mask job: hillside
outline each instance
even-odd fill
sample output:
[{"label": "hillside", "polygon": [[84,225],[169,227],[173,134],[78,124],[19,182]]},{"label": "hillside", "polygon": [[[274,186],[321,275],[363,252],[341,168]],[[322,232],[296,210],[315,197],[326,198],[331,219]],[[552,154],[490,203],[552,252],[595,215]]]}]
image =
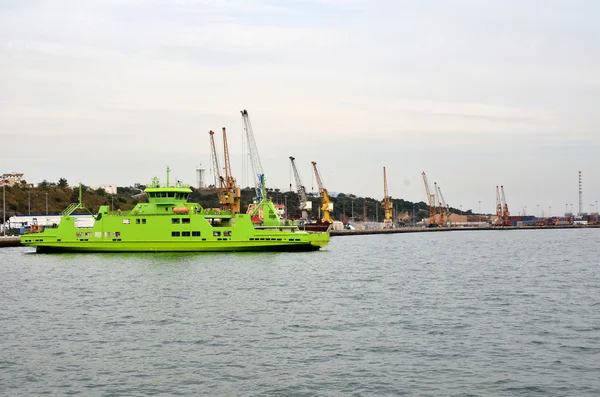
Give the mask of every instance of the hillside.
[{"label": "hillside", "polygon": [[[6,219],[13,215],[44,214],[58,214],[71,204],[78,201],[79,187],[66,186],[65,182],[57,184],[45,182],[36,187],[16,186],[6,186]],[[334,205],[333,218],[347,223],[349,220],[362,221],[365,211],[367,221],[383,220],[383,211],[380,201],[369,197],[364,198],[350,194],[340,193],[335,197],[331,198]],[[119,209],[124,211],[131,210],[141,200],[146,199],[142,190],[129,187],[118,187],[116,195],[107,194],[103,189],[93,190],[83,185],[82,191],[83,201],[91,212],[96,213],[101,205],[107,205],[115,210]],[[429,206],[423,202],[414,203],[400,199],[392,198],[392,202],[401,222],[412,223],[414,210],[414,220],[418,221],[429,215]],[[300,217],[298,194],[294,191],[282,192],[278,189],[268,189],[268,194],[275,204],[287,204],[289,218],[296,219]],[[206,208],[218,208],[219,204],[215,190],[210,188],[198,189],[192,188],[193,192],[190,197],[190,201],[199,203]],[[251,188],[244,188],[242,192],[242,211],[245,211],[255,196],[255,191]],[[320,201],[319,197],[311,197],[314,217],[319,214]],[[471,214],[471,211],[465,211],[464,214]],[[457,214],[458,210],[451,208]]]}]

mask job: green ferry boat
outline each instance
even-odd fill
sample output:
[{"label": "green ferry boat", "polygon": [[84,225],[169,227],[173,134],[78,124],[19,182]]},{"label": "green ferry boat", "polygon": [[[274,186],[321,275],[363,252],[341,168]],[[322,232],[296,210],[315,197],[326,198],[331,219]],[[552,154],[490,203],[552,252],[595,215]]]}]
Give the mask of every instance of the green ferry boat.
[{"label": "green ferry boat", "polygon": [[226,210],[204,209],[199,204],[187,202],[192,191],[189,186],[178,184],[169,187],[168,176],[166,185],[161,187],[156,177],[145,191],[148,202],[139,203],[130,211],[110,211],[109,206],[101,206],[94,217],[92,226],[84,227],[77,225],[72,214],[79,209],[84,209],[80,187],[79,203],[74,203],[63,212],[59,223],[51,226],[33,225],[21,238],[21,245],[35,247],[37,252],[220,252],[243,251],[315,251],[328,244],[330,236],[328,232],[311,233],[300,230],[295,223],[281,222],[271,201],[267,200],[263,205],[264,218],[261,224],[252,223],[252,214],[234,213]]}]

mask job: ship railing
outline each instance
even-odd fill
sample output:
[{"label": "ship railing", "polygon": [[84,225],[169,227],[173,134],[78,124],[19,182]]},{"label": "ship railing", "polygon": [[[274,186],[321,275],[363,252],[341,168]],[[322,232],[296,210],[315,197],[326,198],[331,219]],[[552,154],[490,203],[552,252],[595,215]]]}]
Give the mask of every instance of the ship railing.
[{"label": "ship railing", "polygon": [[61,211],[61,215],[65,216],[66,215],[70,214],[76,209],[79,207],[79,203],[71,203],[62,213]]}]

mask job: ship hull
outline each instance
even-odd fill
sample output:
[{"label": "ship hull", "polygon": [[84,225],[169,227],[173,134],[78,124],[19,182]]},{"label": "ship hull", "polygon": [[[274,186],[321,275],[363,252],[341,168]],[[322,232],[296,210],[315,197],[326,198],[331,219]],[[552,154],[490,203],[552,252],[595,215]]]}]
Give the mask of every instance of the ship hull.
[{"label": "ship hull", "polygon": [[78,252],[82,253],[119,252],[303,252],[320,250],[321,246],[314,244],[281,244],[277,245],[271,244],[266,245],[234,244],[208,244],[204,243],[198,244],[185,244],[157,243],[151,244],[144,242],[142,243],[130,243],[118,244],[114,243],[98,244],[58,244],[36,245],[36,252],[43,253]]},{"label": "ship hull", "polygon": [[305,223],[301,225],[301,230],[304,230],[308,232],[327,232],[330,228],[332,224],[331,223],[315,222],[313,223]]}]

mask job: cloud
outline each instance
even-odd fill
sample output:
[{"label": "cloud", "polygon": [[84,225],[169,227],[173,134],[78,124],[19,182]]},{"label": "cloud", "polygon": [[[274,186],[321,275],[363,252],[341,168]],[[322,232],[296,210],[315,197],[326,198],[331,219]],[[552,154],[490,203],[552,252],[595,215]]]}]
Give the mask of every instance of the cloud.
[{"label": "cloud", "polygon": [[[2,2],[0,14],[0,136],[8,146],[18,146],[26,136],[45,145],[29,149],[30,156],[52,160],[45,151],[67,156],[69,142],[81,149],[67,157],[74,162],[86,162],[90,183],[141,181],[147,168],[172,161],[172,168],[188,168],[191,182],[196,163],[210,164],[207,130],[228,127],[233,165],[241,175],[242,131],[239,111],[246,107],[250,112],[263,165],[273,185],[289,186],[289,172],[284,164],[290,154],[305,162],[304,176],[313,171],[305,164],[318,161],[329,189],[373,196],[381,191],[380,169],[386,162],[392,196],[422,199],[420,172],[426,170],[441,183],[448,201],[458,200],[467,206],[467,200],[503,180],[509,179],[533,196],[526,182],[555,166],[564,168],[563,184],[568,182],[569,169],[586,168],[588,173],[599,172],[593,153],[600,149],[598,105],[600,81],[597,71],[600,64],[600,28],[595,19],[600,7],[593,1],[478,2],[473,0],[433,1],[401,1],[319,0],[305,1],[95,0],[83,2],[71,1]],[[31,167],[23,160],[21,167],[36,180],[42,176],[39,167]],[[57,166],[62,174],[70,171],[63,160]],[[112,152],[115,161],[103,163]],[[131,161],[144,167],[128,167]],[[51,163],[42,172],[52,172]]]}]

